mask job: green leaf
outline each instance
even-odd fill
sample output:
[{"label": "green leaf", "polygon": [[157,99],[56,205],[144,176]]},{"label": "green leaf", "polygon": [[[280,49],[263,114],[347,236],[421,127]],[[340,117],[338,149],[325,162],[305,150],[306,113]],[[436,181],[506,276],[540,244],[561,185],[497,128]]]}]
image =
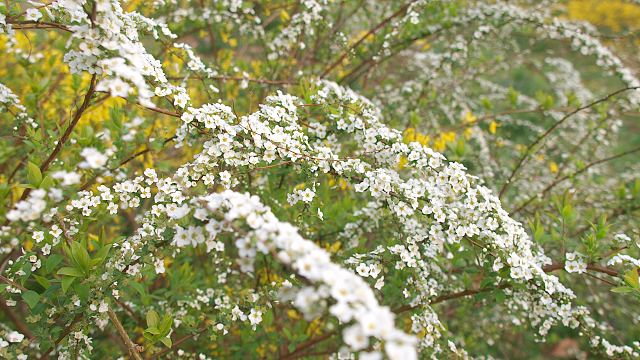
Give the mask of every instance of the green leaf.
[{"label": "green leaf", "polygon": [[68,289],[74,281],[75,279],[75,277],[63,277],[61,281],[62,291],[63,289],[63,294],[67,292]]},{"label": "green leaf", "polygon": [[635,288],[640,288],[640,281],[638,273],[636,269],[633,269],[625,273],[624,278],[627,283],[632,287]]},{"label": "green leaf", "polygon": [[85,302],[88,301],[90,294],[91,290],[89,285],[88,284],[84,284],[76,283],[73,287],[74,290],[76,294],[77,294],[81,301]]},{"label": "green leaf", "polygon": [[172,342],[170,338],[168,337],[164,337],[166,338],[161,338],[160,340],[163,344],[169,348],[173,347],[172,346]]},{"label": "green leaf", "polygon": [[49,273],[63,260],[63,256],[62,256],[58,254],[51,254],[46,260],[43,265],[43,269],[47,275]]},{"label": "green leaf", "polygon": [[626,286],[618,286],[620,287],[615,287],[611,289],[611,292],[618,293],[629,293],[633,291],[633,288]]},{"label": "green leaf", "polygon": [[162,319],[158,327],[161,333],[161,335],[165,336],[168,335],[171,329],[171,326],[173,322],[172,318],[169,314],[165,314]]},{"label": "green leaf", "polygon": [[36,280],[43,288],[47,289],[49,288],[51,284],[49,280],[42,276],[36,275],[35,274],[33,275]]},{"label": "green leaf", "polygon": [[58,276],[59,275],[64,275],[74,277],[84,277],[84,273],[78,269],[73,267],[64,267],[57,271]]},{"label": "green leaf", "polygon": [[89,271],[90,267],[90,257],[86,248],[79,242],[73,242],[71,245],[71,254],[73,259],[76,263],[85,273]]},{"label": "green leaf", "polygon": [[39,186],[40,188],[47,189],[51,188],[54,184],[54,182],[52,178],[47,175],[46,177],[45,175]]},{"label": "green leaf", "polygon": [[153,310],[151,310],[147,312],[146,317],[147,326],[151,328],[152,327],[156,327],[160,321],[160,320],[159,316],[157,312]]},{"label": "green leaf", "polygon": [[135,289],[140,295],[144,296],[147,294],[143,285],[137,282],[133,281],[131,281],[130,283],[129,281],[129,285]]},{"label": "green leaf", "polygon": [[39,167],[31,162],[27,162],[27,179],[29,183],[30,184],[36,187],[38,187],[41,183],[43,179],[42,174]]},{"label": "green leaf", "polygon": [[101,244],[105,244],[107,239],[106,230],[104,226],[102,226],[100,232],[99,237],[99,241]]},{"label": "green leaf", "polygon": [[100,259],[100,263],[101,262],[105,260],[111,247],[111,244],[107,244],[99,249],[96,253],[95,256],[95,258]]},{"label": "green leaf", "polygon": [[160,335],[161,332],[160,331],[157,327],[153,326],[150,326],[150,327],[146,329],[146,333],[147,332],[153,335]]},{"label": "green leaf", "polygon": [[28,306],[32,309],[38,304],[40,299],[40,295],[36,292],[31,290],[27,290],[22,294],[22,298]]}]

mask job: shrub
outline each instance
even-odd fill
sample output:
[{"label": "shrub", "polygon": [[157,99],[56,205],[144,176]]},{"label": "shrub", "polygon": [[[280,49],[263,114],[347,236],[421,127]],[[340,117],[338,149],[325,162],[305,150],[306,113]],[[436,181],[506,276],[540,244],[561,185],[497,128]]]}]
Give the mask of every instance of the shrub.
[{"label": "shrub", "polygon": [[[0,356],[8,358],[282,358],[402,359],[456,357],[639,356],[640,317],[634,310],[640,297],[637,217],[640,206],[638,163],[637,113],[640,96],[632,55],[620,42],[635,41],[635,33],[604,34],[591,23],[568,21],[567,17],[590,19],[577,2],[527,1],[273,1],[57,0],[0,4],[0,101],[2,129],[0,198],[1,302]],[[624,3],[625,12],[638,13],[638,5]],[[604,21],[607,33],[622,30]]]}]

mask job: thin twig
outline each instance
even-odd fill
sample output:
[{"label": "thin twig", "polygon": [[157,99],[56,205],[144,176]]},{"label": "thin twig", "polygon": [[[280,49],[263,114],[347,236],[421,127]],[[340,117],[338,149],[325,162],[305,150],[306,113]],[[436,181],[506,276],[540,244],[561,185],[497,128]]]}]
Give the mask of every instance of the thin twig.
[{"label": "thin twig", "polygon": [[501,198],[524,163],[529,157],[535,153],[534,148],[546,138],[547,136],[568,119],[579,112],[590,108],[600,103],[604,102],[621,93],[631,90],[635,90],[640,88],[640,86],[628,87],[620,89],[588,104],[577,108],[560,119],[556,122],[527,147],[523,155],[515,166],[507,180],[502,187],[499,193],[498,197]]},{"label": "thin twig", "polygon": [[371,35],[375,34],[379,30],[396,17],[402,15],[407,9],[414,1],[410,1],[394,13],[380,22],[380,23],[371,29],[364,35],[347,49],[342,54],[337,60],[325,68],[321,74],[320,79],[325,77],[338,66],[342,63],[352,50],[356,48]]},{"label": "thin twig", "polygon": [[606,158],[605,158],[594,161],[585,166],[579,170],[565,176],[557,179],[551,183],[543,190],[539,193],[531,197],[521,205],[517,208],[510,214],[512,215],[516,214],[522,210],[537,198],[546,194],[556,186],[561,183],[567,180],[583,173],[590,168],[597,165],[628,155],[635,153],[640,151],[640,146],[635,148]]},{"label": "thin twig", "polygon": [[206,326],[203,326],[200,328],[194,333],[186,335],[179,339],[174,342],[170,348],[167,348],[152,356],[148,359],[155,359],[167,354],[169,352],[178,350],[179,346],[185,342],[198,335],[204,332],[207,328]]},{"label": "thin twig", "polygon": [[24,335],[29,339],[33,339],[34,337],[27,325],[22,321],[23,317],[15,314],[14,309],[6,304],[6,300],[2,297],[0,297],[0,307],[4,313],[9,319],[16,327],[18,331]]},{"label": "thin twig", "polygon": [[82,318],[82,314],[77,314],[72,321],[65,329],[62,334],[58,337],[52,346],[43,354],[42,359],[47,359],[49,358],[49,354],[55,350],[55,349],[64,338],[70,334],[72,330],[76,323],[80,321]]},{"label": "thin twig", "polygon": [[130,356],[135,360],[143,360],[139,353],[140,349],[140,346],[134,343],[129,337],[125,330],[114,311],[110,308],[107,312],[110,319],[116,328],[120,337],[127,348],[128,348]]}]

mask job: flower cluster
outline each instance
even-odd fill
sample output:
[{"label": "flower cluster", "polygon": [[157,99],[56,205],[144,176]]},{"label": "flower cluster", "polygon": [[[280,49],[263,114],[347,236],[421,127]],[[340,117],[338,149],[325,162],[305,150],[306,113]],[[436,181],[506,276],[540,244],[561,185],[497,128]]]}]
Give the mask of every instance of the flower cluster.
[{"label": "flower cluster", "polygon": [[[530,338],[543,341],[578,334],[577,345],[611,357],[640,357],[638,316],[628,316],[627,296],[640,296],[636,217],[640,202],[639,165],[608,165],[638,151],[638,147],[615,153],[633,140],[619,138],[640,102],[639,82],[627,59],[608,49],[597,27],[556,17],[563,7],[550,1],[407,2],[255,1],[152,1],[145,5],[109,0],[56,0],[48,3],[0,4],[0,47],[8,53],[0,62],[0,118],[11,124],[0,132],[8,141],[0,147],[0,197],[6,205],[0,212],[0,294],[0,358],[67,358],[114,357],[116,351],[135,359],[174,356],[189,358],[301,358],[315,355],[354,359],[415,359],[424,357],[523,356],[524,351],[540,351]],[[518,339],[521,349],[504,340],[529,328],[533,336]],[[599,96],[610,83],[625,86]]]}]

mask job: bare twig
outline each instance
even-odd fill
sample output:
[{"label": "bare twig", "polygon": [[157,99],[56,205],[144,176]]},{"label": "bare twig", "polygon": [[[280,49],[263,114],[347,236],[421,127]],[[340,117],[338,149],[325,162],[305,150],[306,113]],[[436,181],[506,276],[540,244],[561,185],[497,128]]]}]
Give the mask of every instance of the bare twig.
[{"label": "bare twig", "polygon": [[498,196],[502,197],[514,178],[527,159],[536,152],[535,147],[539,144],[552,132],[568,119],[579,112],[590,108],[598,104],[606,101],[626,91],[639,89],[640,87],[636,86],[637,87],[628,87],[620,89],[588,104],[577,108],[566,115],[556,122],[527,147],[523,155],[519,160],[501,189]]},{"label": "bare twig", "polygon": [[78,323],[82,318],[82,314],[77,314],[72,321],[65,329],[62,334],[58,337],[52,346],[43,354],[42,359],[48,359],[50,355],[64,338],[69,335],[76,323]]},{"label": "bare twig", "polygon": [[325,68],[321,74],[320,79],[325,77],[338,66],[342,63],[352,50],[356,48],[371,35],[375,34],[379,30],[385,26],[393,19],[403,14],[414,1],[410,1],[395,12],[391,15],[383,20],[381,22],[371,29],[358,40],[347,49],[342,54],[337,60]]},{"label": "bare twig", "polygon": [[24,335],[29,339],[33,339],[34,337],[30,330],[27,326],[23,321],[23,317],[18,315],[14,311],[14,309],[6,304],[6,300],[2,297],[0,297],[0,307],[4,313],[9,319],[16,327],[18,331]]},{"label": "bare twig", "polygon": [[537,198],[546,194],[556,186],[561,183],[565,181],[583,173],[592,167],[600,164],[608,162],[624,156],[632,154],[640,151],[640,146],[635,148],[606,158],[605,158],[594,161],[588,164],[581,169],[557,179],[551,183],[543,190],[537,194],[531,197],[517,208],[511,213],[512,215],[518,213]]},{"label": "bare twig", "polygon": [[121,339],[129,351],[130,356],[135,360],[143,360],[139,353],[140,351],[140,346],[134,343],[129,337],[125,330],[114,311],[110,308],[107,312],[110,319],[116,328]]}]

